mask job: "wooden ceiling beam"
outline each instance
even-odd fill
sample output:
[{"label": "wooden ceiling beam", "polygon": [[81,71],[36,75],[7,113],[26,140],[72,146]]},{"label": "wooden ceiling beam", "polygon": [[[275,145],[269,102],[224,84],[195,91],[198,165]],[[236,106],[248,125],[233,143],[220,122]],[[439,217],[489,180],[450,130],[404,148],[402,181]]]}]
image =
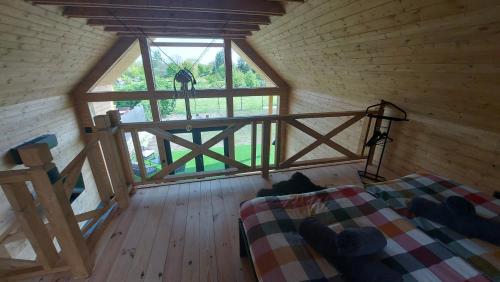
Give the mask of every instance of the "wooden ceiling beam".
[{"label": "wooden ceiling beam", "polygon": [[146,29],[148,30],[137,29],[115,28],[109,28],[114,30],[107,30],[113,32],[123,33],[142,34],[180,34],[215,34],[224,35],[228,34],[231,35],[235,35],[246,36],[251,35],[251,31],[236,31],[214,30],[210,31],[193,29],[187,30],[172,29],[164,28]]},{"label": "wooden ceiling beam", "polygon": [[33,4],[46,4],[63,6],[84,7],[111,8],[151,9],[152,10],[177,11],[187,11],[237,14],[258,15],[283,15],[285,11],[280,3],[261,0],[254,0],[250,1],[246,0],[125,0],[50,0],[33,0]]},{"label": "wooden ceiling beam", "polygon": [[187,38],[218,38],[225,39],[223,38],[230,39],[245,39],[248,35],[236,33],[235,34],[231,33],[223,33],[201,32],[162,32],[158,33],[150,32],[143,33],[119,32],[116,34],[120,37],[146,37],[150,38],[161,37]]},{"label": "wooden ceiling beam", "polygon": [[155,21],[133,20],[118,20],[96,19],[89,19],[87,22],[88,25],[95,26],[105,26],[105,28],[125,27],[132,28],[166,28],[189,29],[211,30],[218,29],[222,30],[249,31],[256,31],[260,29],[259,25],[253,24],[240,24],[218,23],[198,23],[188,22],[166,21]]},{"label": "wooden ceiling beam", "polygon": [[269,24],[270,20],[268,16],[254,15],[242,15],[202,12],[185,12],[157,11],[142,9],[116,9],[96,8],[66,7],[63,12],[63,15],[68,17],[94,19],[112,19],[121,21],[128,20],[146,20],[150,21],[159,20],[173,20],[179,22],[212,23],[245,24]]},{"label": "wooden ceiling beam", "polygon": [[251,35],[251,31],[237,30],[239,31],[221,29],[203,30],[196,28],[187,29],[167,28],[141,28],[119,27],[105,27],[105,31],[111,32],[130,33],[173,33],[171,32],[180,33],[207,33],[207,32],[211,33],[215,33],[226,34],[224,33],[232,34]]}]

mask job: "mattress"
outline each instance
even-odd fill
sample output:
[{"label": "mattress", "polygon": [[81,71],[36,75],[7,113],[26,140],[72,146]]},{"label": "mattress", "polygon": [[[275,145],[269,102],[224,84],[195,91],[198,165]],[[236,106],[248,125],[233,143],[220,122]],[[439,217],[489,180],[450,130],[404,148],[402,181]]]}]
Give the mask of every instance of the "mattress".
[{"label": "mattress", "polygon": [[402,274],[404,281],[488,281],[488,279],[461,258],[455,255],[444,246],[418,229],[409,221],[388,207],[384,201],[376,198],[359,187],[353,186],[343,186],[312,193],[275,197],[256,198],[242,204],[240,213],[254,268],[259,281],[342,281],[342,276],[334,267],[310,247],[297,232],[298,226],[303,219],[313,216],[334,230],[339,231],[349,227],[375,226],[387,237],[388,245],[376,258],[389,267]]},{"label": "mattress", "polygon": [[431,174],[414,174],[386,182],[367,185],[366,189],[400,214],[407,217],[412,218],[413,223],[431,237],[442,243],[455,254],[459,256],[480,271],[489,278],[495,281],[500,281],[500,247],[478,239],[470,239],[444,226],[423,218],[417,217],[414,218],[408,213],[407,206],[410,200],[415,197],[422,197],[433,201],[440,202],[450,196],[460,196],[466,198],[475,205],[477,214],[481,216],[495,220],[500,220],[500,200],[494,198],[465,185],[456,182],[446,178]]}]

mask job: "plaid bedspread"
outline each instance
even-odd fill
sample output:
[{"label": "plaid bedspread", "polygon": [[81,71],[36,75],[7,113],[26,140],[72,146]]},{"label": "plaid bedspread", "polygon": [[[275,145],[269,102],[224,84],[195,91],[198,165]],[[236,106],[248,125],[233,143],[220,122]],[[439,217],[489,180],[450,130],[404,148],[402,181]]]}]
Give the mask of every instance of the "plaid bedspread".
[{"label": "plaid bedspread", "polygon": [[456,256],[440,243],[432,239],[390,208],[381,200],[377,199],[359,187],[351,186],[344,186],[307,194],[259,198],[248,201],[241,206],[240,213],[243,223],[256,273],[259,281],[343,281],[336,269],[310,247],[297,232],[298,226],[305,217],[313,216],[336,231],[349,227],[375,226],[387,237],[388,245],[379,256],[381,262],[402,274],[405,281],[487,281],[489,280],[462,259]]},{"label": "plaid bedspread", "polygon": [[[482,216],[496,220],[500,220],[500,200],[491,197],[474,189],[445,178],[429,174],[413,174],[401,178],[381,183],[367,185],[366,188],[368,192],[383,200],[400,214],[406,216],[411,217],[407,210],[407,204],[409,200],[415,197],[421,197],[440,202],[450,196],[455,195],[463,197],[474,203],[477,213]],[[477,239],[469,239],[462,235],[446,227],[423,218],[416,217],[411,219],[417,226],[431,237],[445,244],[452,252],[461,257],[492,280],[496,281],[500,281],[500,247]]]}]

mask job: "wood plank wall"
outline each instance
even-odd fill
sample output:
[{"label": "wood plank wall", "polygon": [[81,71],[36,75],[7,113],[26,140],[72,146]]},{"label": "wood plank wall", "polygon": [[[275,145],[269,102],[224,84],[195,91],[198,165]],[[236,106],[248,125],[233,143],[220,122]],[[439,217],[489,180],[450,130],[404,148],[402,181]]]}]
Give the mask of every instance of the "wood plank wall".
[{"label": "wood plank wall", "polygon": [[[58,146],[52,150],[57,166],[62,169],[82,148],[83,144],[69,92],[112,44],[116,38],[110,34],[87,26],[84,21],[69,19],[61,16],[61,11],[55,8],[34,6],[22,0],[0,1],[0,170],[8,170],[16,167],[6,153],[10,148],[35,137],[48,133],[56,134],[59,142]],[[80,212],[98,205],[98,196],[95,192],[95,185],[87,163],[84,168],[84,180],[88,189],[74,204],[74,209]],[[0,230],[11,219],[10,208],[2,192],[0,192]]]},{"label": "wood plank wall", "polygon": [[[290,99],[290,113],[360,109],[384,99],[395,103],[408,110],[411,122],[396,126],[392,134],[396,140],[390,147],[384,163],[386,168],[400,175],[416,171],[429,170],[473,186],[489,193],[499,189],[500,177],[500,59],[500,2],[495,0],[307,0],[303,3],[288,4],[286,16],[278,18],[251,37],[250,43],[290,84],[294,89]],[[295,151],[307,143],[292,132],[289,136],[290,151]],[[320,128],[328,125],[319,123]]]}]

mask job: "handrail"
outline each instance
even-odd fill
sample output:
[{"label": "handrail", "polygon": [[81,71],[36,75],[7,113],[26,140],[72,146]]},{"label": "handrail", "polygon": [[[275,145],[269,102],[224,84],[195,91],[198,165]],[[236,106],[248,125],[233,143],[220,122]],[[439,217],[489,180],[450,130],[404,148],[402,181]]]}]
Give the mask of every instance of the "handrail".
[{"label": "handrail", "polygon": [[16,183],[18,182],[29,181],[29,175],[30,169],[16,169],[18,170],[0,171],[0,185],[3,184]]},{"label": "handrail", "polygon": [[[331,112],[309,113],[278,115],[255,116],[222,118],[203,119],[185,120],[178,120],[155,122],[142,122],[120,123],[119,127],[122,129],[127,131],[135,129],[161,128],[162,129],[182,129],[186,127],[186,125],[190,125],[194,128],[200,128],[214,126],[220,126],[239,123],[264,122],[265,121],[282,121],[292,119],[322,118],[333,117],[339,117],[352,116],[360,114],[365,114],[365,111],[346,111],[342,112]],[[376,111],[369,111],[369,113],[376,113]]]}]

